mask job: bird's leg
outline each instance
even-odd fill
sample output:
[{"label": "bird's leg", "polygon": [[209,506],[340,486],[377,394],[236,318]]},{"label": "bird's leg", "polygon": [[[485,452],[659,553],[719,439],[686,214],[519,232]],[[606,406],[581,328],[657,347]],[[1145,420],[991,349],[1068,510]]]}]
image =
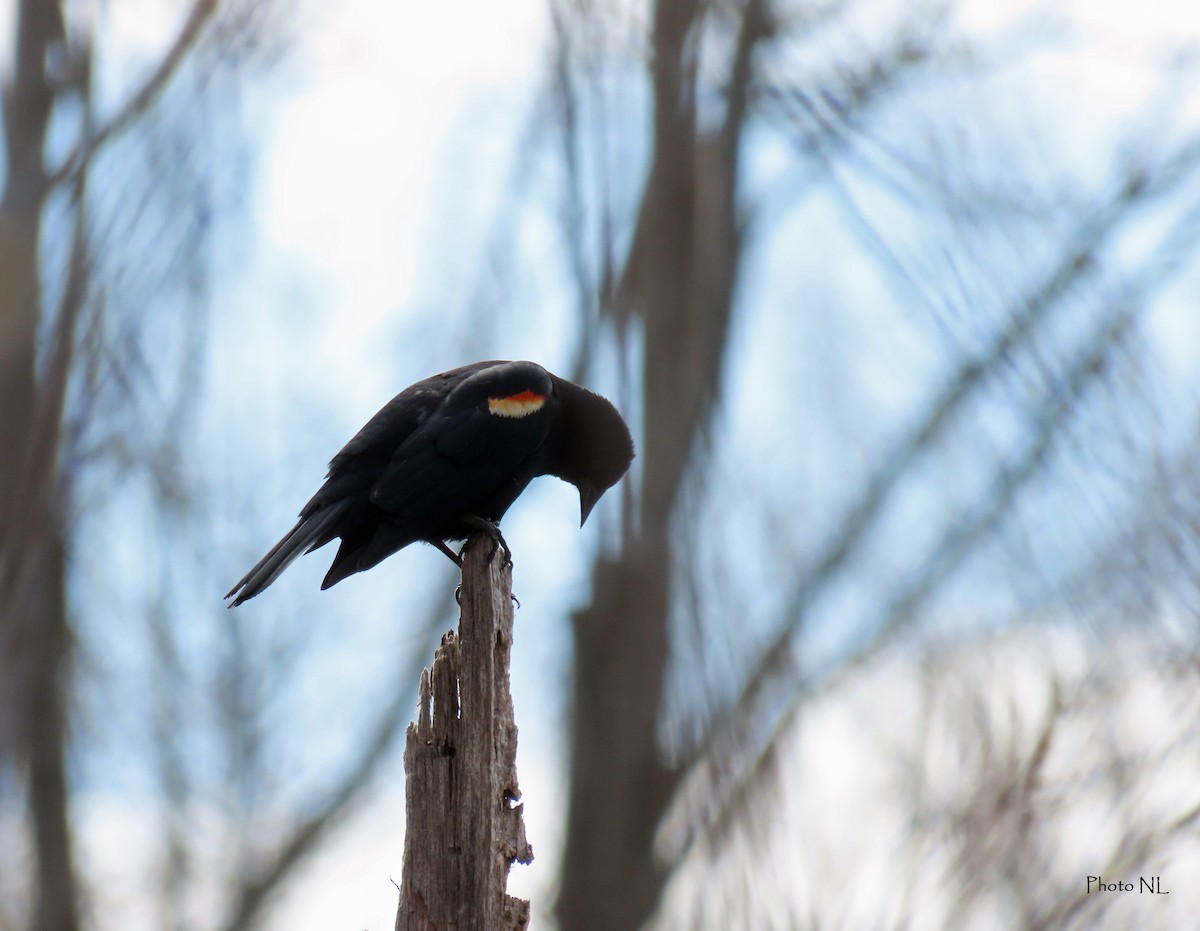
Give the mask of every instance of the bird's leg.
[{"label": "bird's leg", "polygon": [[443,553],[449,558],[461,569],[463,564],[460,554],[456,554],[453,549],[448,546],[443,540],[437,539],[427,541]]},{"label": "bird's leg", "polygon": [[492,543],[486,562],[491,563],[500,547],[504,549],[506,565],[512,566],[512,556],[511,551],[500,530],[498,522],[492,521],[472,515],[468,515],[461,518],[462,522],[488,535]]}]

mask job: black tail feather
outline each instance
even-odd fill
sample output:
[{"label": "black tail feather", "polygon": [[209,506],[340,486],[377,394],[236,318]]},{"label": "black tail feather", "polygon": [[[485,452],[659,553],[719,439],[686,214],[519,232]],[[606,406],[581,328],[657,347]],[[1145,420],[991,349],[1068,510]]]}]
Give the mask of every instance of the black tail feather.
[{"label": "black tail feather", "polygon": [[350,502],[343,501],[303,518],[226,594],[225,599],[237,596],[228,607],[236,607],[263,591],[299,556],[328,542],[331,537],[327,531],[342,514]]}]

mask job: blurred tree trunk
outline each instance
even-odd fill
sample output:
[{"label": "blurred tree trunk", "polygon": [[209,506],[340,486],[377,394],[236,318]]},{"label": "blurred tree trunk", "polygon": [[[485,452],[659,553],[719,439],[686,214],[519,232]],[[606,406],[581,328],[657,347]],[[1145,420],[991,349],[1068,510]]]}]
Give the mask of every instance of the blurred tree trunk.
[{"label": "blurred tree trunk", "polygon": [[661,0],[654,9],[652,82],[654,105],[653,152],[634,237],[612,310],[623,329],[636,314],[644,328],[641,488],[635,527],[618,556],[599,560],[593,576],[594,603],[574,615],[575,670],[568,824],[558,916],[564,931],[636,929],[655,911],[665,876],[654,855],[654,837],[679,775],[661,758],[659,731],[669,651],[669,595],[676,567],[671,541],[671,520],[688,468],[719,393],[742,237],[735,204],[738,163],[753,50],[769,29],[764,4],[752,1],[743,8],[725,93],[725,121],[711,133],[698,133],[696,99],[699,40],[706,7],[694,0]]},{"label": "blurred tree trunk", "polygon": [[15,69],[3,96],[7,172],[0,207],[0,394],[5,400],[5,414],[0,421],[0,680],[3,684],[0,747],[24,788],[35,863],[36,895],[30,925],[40,931],[72,931],[79,927],[78,900],[70,838],[65,751],[72,638],[64,598],[65,554],[57,476],[57,447],[66,382],[67,319],[61,315],[39,360],[39,248],[43,199],[48,184],[42,154],[56,93],[45,72],[48,51],[65,42],[61,10],[54,1],[22,0],[17,14]]},{"label": "blurred tree trunk", "polygon": [[[14,15],[12,69],[0,91],[5,149],[0,171],[0,551],[0,818],[21,830],[2,847],[0,927],[44,931],[75,931],[82,900],[101,916],[103,892],[89,900],[88,878],[73,865],[69,760],[75,752],[87,766],[90,734],[72,734],[71,716],[81,688],[72,663],[77,652],[105,649],[104,631],[89,622],[94,603],[70,604],[67,580],[79,521],[98,505],[90,481],[115,473],[148,489],[173,537],[193,507],[179,443],[204,330],[195,304],[205,291],[209,243],[222,235],[232,204],[214,205],[214,186],[230,184],[236,158],[218,165],[216,159],[238,155],[236,88],[246,76],[235,69],[279,53],[280,9],[264,1],[190,0],[152,67],[97,100],[91,96],[91,51],[100,42],[112,62],[124,54],[123,38],[86,9],[45,0],[20,0]],[[165,812],[161,923],[183,927],[193,896],[197,841],[189,820],[196,771],[205,765],[188,755],[180,702],[191,685],[176,663],[181,648],[170,621],[196,607],[180,601],[163,552],[146,551],[142,569],[160,581],[151,615],[155,669],[144,707],[128,708],[134,720],[162,701],[154,716]],[[409,700],[398,697],[364,727],[361,751],[268,851],[244,807],[231,813],[224,851],[237,850],[245,865],[231,874],[226,929],[243,929],[258,923],[273,893],[329,834],[381,766],[407,716]],[[250,803],[268,776],[255,754],[242,751],[257,735],[259,704],[237,693],[225,724],[240,801]],[[171,373],[181,387],[174,404],[156,370],[174,352],[183,363]],[[212,682],[216,706],[229,697],[228,665]],[[87,668],[104,676],[105,654]],[[258,659],[239,654],[241,672]]]}]

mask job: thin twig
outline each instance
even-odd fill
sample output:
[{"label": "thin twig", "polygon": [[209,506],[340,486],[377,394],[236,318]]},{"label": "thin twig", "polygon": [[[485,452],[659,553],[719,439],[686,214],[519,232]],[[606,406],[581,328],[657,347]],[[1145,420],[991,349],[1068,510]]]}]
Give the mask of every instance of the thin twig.
[{"label": "thin twig", "polygon": [[50,174],[46,187],[47,192],[79,175],[95,155],[103,146],[132,125],[157,101],[194,46],[200,34],[217,9],[217,0],[196,0],[179,34],[158,65],[141,86],[110,119],[79,143],[56,170]]}]

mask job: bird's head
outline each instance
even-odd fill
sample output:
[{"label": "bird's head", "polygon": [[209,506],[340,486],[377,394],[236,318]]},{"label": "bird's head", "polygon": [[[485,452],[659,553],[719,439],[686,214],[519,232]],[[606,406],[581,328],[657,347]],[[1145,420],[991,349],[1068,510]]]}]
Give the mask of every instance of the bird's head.
[{"label": "bird's head", "polygon": [[573,383],[554,377],[554,392],[562,413],[562,439],[550,472],[577,487],[580,497],[582,526],[603,494],[627,472],[634,455],[632,436],[624,420],[614,406],[605,398]]}]

